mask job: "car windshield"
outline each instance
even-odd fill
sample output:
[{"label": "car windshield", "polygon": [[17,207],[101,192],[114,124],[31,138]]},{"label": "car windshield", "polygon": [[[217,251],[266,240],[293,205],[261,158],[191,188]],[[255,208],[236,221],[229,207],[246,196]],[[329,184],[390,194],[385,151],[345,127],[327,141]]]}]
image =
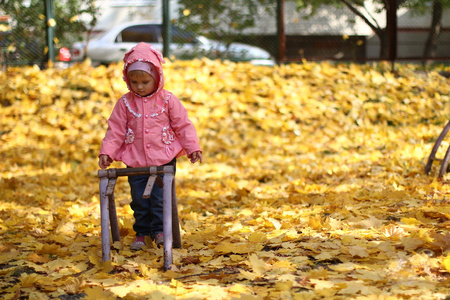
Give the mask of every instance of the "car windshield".
[{"label": "car windshield", "polygon": [[117,37],[116,42],[136,43],[140,42],[153,43],[161,43],[160,37],[155,29],[156,25],[136,25],[125,28]]},{"label": "car windshield", "polygon": [[[115,42],[118,43],[122,42],[131,43],[137,43],[141,42],[152,43],[162,43],[163,39],[163,34],[162,25],[154,24],[147,24],[145,25],[136,25],[130,26],[126,28],[116,37]],[[196,43],[197,41],[194,35],[187,31],[184,31],[179,28],[175,26],[171,26],[171,38],[173,43],[181,44],[190,43]]]},{"label": "car windshield", "polygon": [[194,43],[197,41],[194,35],[187,31],[182,30],[179,28],[175,26],[171,26],[171,39],[173,43],[183,44],[188,43]]}]

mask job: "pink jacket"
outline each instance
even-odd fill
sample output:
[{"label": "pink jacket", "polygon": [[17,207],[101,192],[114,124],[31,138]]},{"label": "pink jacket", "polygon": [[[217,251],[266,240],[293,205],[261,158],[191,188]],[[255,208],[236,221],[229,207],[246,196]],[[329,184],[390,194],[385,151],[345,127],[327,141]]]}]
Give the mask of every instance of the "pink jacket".
[{"label": "pink jacket", "polygon": [[[118,100],[108,121],[108,128],[101,147],[100,155],[105,154],[114,160],[122,162],[131,167],[159,166],[168,163],[174,158],[200,150],[197,134],[194,126],[188,117],[188,113],[178,98],[164,89],[164,78],[161,64],[164,60],[160,52],[147,43],[140,43],[125,55],[123,77],[130,91]],[[126,70],[129,65],[136,61],[144,61],[152,63],[159,72],[159,82],[156,91],[148,96],[142,97],[132,91],[129,84]]]}]

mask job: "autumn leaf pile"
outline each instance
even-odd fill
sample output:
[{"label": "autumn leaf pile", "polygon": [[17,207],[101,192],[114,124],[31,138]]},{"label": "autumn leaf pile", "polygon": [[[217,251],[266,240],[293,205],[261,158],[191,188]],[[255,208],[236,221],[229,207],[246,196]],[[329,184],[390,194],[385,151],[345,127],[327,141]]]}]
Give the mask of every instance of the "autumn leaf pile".
[{"label": "autumn leaf pile", "polygon": [[[450,175],[437,180],[438,161],[427,176],[424,167],[436,139],[449,119],[449,79],[439,74],[443,67],[424,71],[413,65],[397,65],[393,73],[390,65],[307,63],[270,67],[202,60],[169,62],[165,65],[166,87],[181,99],[197,128],[204,154],[204,164],[191,165],[186,158],[179,159],[176,178],[183,247],[173,250],[174,265],[171,271],[163,272],[163,250],[150,245],[142,251],[131,252],[129,246],[134,236],[127,179],[119,178],[115,193],[122,242],[114,242],[111,262],[102,262],[101,257],[97,154],[106,129],[106,123],[115,102],[127,90],[121,78],[122,64],[95,68],[87,62],[64,69],[10,68],[0,73],[0,295],[2,299],[355,299],[444,299],[450,295]],[[442,158],[449,144],[445,139],[437,155]]]}]

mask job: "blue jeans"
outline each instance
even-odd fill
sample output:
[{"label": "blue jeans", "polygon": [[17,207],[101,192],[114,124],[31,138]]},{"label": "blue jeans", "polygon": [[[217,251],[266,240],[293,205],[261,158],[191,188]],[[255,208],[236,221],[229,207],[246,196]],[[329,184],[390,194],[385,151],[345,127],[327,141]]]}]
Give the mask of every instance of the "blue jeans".
[{"label": "blue jeans", "polygon": [[[144,236],[149,235],[153,240],[156,235],[163,232],[163,188],[160,188],[156,182],[153,187],[150,198],[146,199],[142,198],[149,176],[150,175],[139,175],[137,176],[129,176],[128,181],[130,185],[132,201],[130,205],[134,213],[135,222],[133,228],[136,233],[136,236]],[[165,165],[173,165],[176,171],[176,159]],[[159,175],[162,180],[163,175]]]}]

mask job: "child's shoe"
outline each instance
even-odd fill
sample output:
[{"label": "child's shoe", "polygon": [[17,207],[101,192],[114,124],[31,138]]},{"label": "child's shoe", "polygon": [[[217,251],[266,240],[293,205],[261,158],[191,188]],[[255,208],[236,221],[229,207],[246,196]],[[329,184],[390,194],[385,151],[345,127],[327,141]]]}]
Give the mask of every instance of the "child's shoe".
[{"label": "child's shoe", "polygon": [[163,233],[158,233],[160,234],[157,234],[154,240],[157,247],[161,247],[159,246],[163,245],[164,240],[164,236]]},{"label": "child's shoe", "polygon": [[131,243],[130,248],[132,250],[141,250],[142,247],[145,246],[145,236],[136,236],[136,239]]}]

